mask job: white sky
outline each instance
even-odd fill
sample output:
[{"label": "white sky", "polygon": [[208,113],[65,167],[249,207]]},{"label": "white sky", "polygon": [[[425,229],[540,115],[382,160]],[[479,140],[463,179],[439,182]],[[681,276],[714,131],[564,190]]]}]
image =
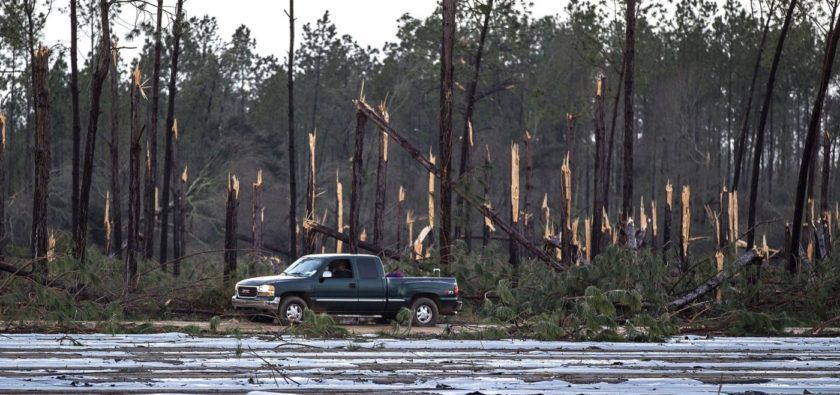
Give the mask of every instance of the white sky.
[{"label": "white sky", "polygon": [[[300,41],[303,23],[314,23],[326,10],[330,10],[330,18],[336,26],[339,35],[350,34],[360,45],[381,48],[385,42],[396,40],[397,20],[404,12],[423,19],[434,11],[438,0],[299,0],[295,2],[296,26],[296,47]],[[221,39],[227,41],[239,25],[245,24],[250,28],[257,45],[257,50],[260,55],[272,54],[282,61],[288,49],[289,20],[285,14],[289,2],[285,0],[185,0],[184,8],[188,17],[206,15],[215,16],[218,21]],[[69,2],[65,0],[56,0],[45,30],[45,44],[69,46],[69,15],[67,10]],[[539,17],[544,15],[563,14],[568,0],[532,0],[534,16]],[[116,21],[120,39],[137,18],[136,12],[126,6],[120,21]],[[79,31],[80,57],[89,50],[89,32]],[[165,8],[174,14],[175,0],[164,0]],[[123,42],[120,45],[143,45]],[[123,54],[132,57],[137,53],[127,53]]]}]

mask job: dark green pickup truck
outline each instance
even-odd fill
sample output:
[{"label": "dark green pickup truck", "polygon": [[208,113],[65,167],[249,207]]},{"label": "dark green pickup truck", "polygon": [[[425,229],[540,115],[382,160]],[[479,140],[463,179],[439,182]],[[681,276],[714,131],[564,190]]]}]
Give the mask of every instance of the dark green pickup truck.
[{"label": "dark green pickup truck", "polygon": [[375,316],[385,320],[393,319],[402,307],[412,309],[414,326],[433,326],[438,322],[439,316],[455,314],[462,307],[456,278],[428,277],[398,277],[386,276],[380,258],[370,255],[340,254],[322,254],[302,256],[280,275],[246,279],[237,283],[232,301],[234,308],[257,320],[272,320],[276,317],[284,324],[302,320],[304,308],[336,315]]}]

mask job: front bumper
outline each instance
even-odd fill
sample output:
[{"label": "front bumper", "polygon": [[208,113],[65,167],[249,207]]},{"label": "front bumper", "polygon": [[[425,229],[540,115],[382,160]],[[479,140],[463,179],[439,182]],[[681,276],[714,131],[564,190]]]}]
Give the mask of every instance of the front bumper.
[{"label": "front bumper", "polygon": [[234,295],[231,300],[233,305],[236,310],[263,311],[274,313],[278,311],[281,297],[275,297],[270,299],[240,298]]}]

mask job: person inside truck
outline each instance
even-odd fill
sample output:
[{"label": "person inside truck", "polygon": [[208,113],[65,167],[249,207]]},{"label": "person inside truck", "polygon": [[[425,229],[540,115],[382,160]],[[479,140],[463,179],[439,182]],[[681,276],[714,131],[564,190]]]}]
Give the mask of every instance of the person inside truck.
[{"label": "person inside truck", "polygon": [[346,260],[339,260],[331,263],[330,264],[329,268],[332,273],[332,278],[348,279],[353,278],[353,275],[350,266],[349,262]]}]

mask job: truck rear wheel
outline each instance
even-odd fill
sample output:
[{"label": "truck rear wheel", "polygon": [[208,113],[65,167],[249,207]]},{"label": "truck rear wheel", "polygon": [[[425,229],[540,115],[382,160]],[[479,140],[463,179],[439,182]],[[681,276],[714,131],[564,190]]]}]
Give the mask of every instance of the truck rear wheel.
[{"label": "truck rear wheel", "polygon": [[294,323],[299,323],[303,320],[304,314],[304,310],[308,308],[306,301],[299,297],[295,296],[288,296],[282,299],[278,313],[279,322],[283,325],[288,325]]},{"label": "truck rear wheel", "polygon": [[429,327],[434,326],[437,324],[439,316],[439,309],[437,305],[432,299],[421,297],[416,299],[412,305],[412,322],[414,326]]}]

